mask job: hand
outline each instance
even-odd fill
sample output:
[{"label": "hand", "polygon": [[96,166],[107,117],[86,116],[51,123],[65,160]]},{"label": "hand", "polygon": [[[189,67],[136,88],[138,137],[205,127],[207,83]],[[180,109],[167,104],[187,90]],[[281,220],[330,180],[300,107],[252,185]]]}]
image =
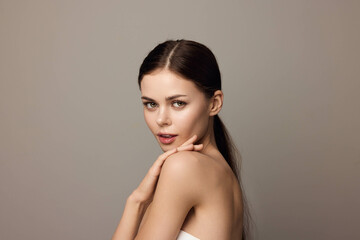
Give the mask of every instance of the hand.
[{"label": "hand", "polygon": [[154,193],[157,181],[161,171],[162,166],[166,159],[171,155],[177,152],[182,151],[198,151],[202,150],[203,146],[202,144],[194,145],[195,140],[198,138],[195,134],[194,136],[189,139],[179,147],[172,149],[160,155],[157,159],[153,164],[140,184],[137,189],[135,189],[131,196],[135,201],[148,205],[152,200]]}]

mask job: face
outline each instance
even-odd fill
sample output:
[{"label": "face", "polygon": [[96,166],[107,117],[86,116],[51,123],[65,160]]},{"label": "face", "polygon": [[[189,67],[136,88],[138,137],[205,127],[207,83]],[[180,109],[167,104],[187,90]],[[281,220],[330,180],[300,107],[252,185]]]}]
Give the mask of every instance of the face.
[{"label": "face", "polygon": [[144,76],[141,82],[141,92],[144,109],[144,117],[147,124],[159,143],[163,151],[167,151],[171,149],[179,146],[195,134],[201,139],[207,133],[210,119],[209,110],[209,102],[204,93],[201,92],[192,81],[187,80],[168,70],[158,70]]}]

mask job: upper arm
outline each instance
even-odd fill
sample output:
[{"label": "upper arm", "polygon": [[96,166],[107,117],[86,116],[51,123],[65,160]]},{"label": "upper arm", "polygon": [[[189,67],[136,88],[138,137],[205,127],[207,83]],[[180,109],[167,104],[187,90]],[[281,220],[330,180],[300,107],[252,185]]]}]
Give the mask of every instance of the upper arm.
[{"label": "upper arm", "polygon": [[198,181],[197,172],[199,169],[199,165],[197,159],[189,152],[179,152],[169,157],[164,163],[160,174],[152,203],[148,210],[148,215],[138,233],[135,239],[137,240],[150,239],[163,240],[176,239],[177,236],[189,210],[199,201]]}]

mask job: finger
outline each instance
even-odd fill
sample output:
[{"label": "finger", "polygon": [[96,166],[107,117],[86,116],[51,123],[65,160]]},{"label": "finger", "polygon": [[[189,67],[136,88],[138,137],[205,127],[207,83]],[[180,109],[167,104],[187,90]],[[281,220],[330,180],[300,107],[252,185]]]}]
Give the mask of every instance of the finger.
[{"label": "finger", "polygon": [[203,144],[193,145],[195,144],[188,144],[190,145],[182,146],[178,147],[177,150],[180,151],[199,151],[203,149]]},{"label": "finger", "polygon": [[171,155],[177,152],[178,151],[175,147],[174,149],[168,151],[160,155],[153,164],[150,168],[144,179],[144,184],[153,184],[153,182],[157,180],[157,179],[160,174],[162,166],[166,159]]},{"label": "finger", "polygon": [[194,142],[197,138],[197,135],[195,135],[193,136],[181,145],[181,146],[185,146],[190,144]]},{"label": "finger", "polygon": [[154,176],[158,176],[160,174],[161,168],[166,159],[171,155],[177,152],[182,151],[199,151],[203,149],[203,144],[193,145],[195,144],[189,144],[187,145],[178,147],[168,151],[160,155],[151,168],[151,171]]},{"label": "finger", "polygon": [[174,149],[172,149],[168,151],[167,151],[159,156],[157,160],[155,161],[162,161],[164,160],[171,155],[177,152],[178,151],[175,147]]},{"label": "finger", "polygon": [[153,167],[156,168],[161,167],[165,160],[171,155],[179,151],[177,150],[179,149],[173,148],[175,149],[172,149],[160,155],[156,161],[154,162]]},{"label": "finger", "polygon": [[201,151],[203,148],[203,144],[197,144],[199,145],[194,145],[194,149],[193,150],[197,151]]},{"label": "finger", "polygon": [[193,144],[189,144],[187,145],[178,147],[177,150],[178,151],[189,151],[193,150],[194,146]]}]

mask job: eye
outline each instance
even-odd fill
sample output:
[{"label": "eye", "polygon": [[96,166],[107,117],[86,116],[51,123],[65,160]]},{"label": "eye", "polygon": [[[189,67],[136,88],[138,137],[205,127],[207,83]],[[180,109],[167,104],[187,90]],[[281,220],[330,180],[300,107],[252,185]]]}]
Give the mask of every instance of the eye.
[{"label": "eye", "polygon": [[181,108],[185,106],[187,104],[185,102],[181,101],[176,100],[178,101],[173,101],[172,103],[173,107],[177,108]]},{"label": "eye", "polygon": [[156,103],[152,102],[145,102],[143,103],[146,108],[149,109],[153,109],[158,105]]}]

